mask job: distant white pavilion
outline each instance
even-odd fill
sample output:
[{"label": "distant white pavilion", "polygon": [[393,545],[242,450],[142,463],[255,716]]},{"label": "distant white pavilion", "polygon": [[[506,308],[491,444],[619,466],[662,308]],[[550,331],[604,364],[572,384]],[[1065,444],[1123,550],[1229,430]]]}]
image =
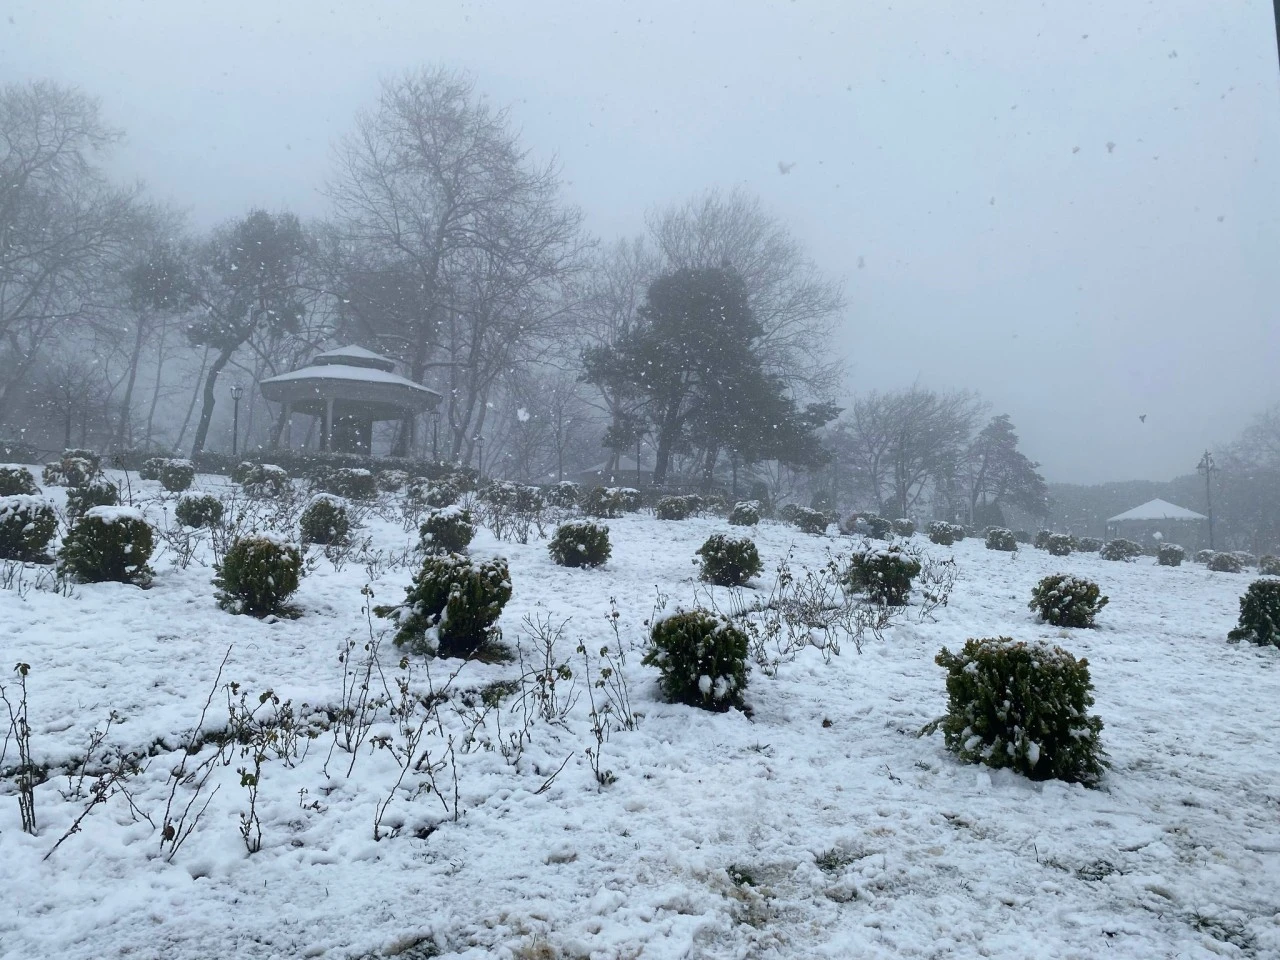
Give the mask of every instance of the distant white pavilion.
[{"label": "distant white pavilion", "polygon": [[286,425],[295,412],[320,418],[320,451],[371,454],[373,422],[393,420],[407,422],[417,414],[437,408],[441,395],[394,372],[395,361],[359,346],[349,345],[316,355],[306,367],[260,381],[260,389],[265,399],[283,404]]},{"label": "distant white pavilion", "polygon": [[1110,518],[1106,522],[1106,534],[1108,538],[1123,537],[1141,542],[1161,541],[1179,544],[1189,548],[1197,548],[1207,540],[1206,530],[1207,516],[1161,499],[1157,498]]}]

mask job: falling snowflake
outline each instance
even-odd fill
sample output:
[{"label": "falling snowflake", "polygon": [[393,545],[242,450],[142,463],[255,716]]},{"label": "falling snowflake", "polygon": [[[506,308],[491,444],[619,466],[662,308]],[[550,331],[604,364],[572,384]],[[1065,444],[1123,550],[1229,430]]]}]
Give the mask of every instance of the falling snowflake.
[{"label": "falling snowflake", "polygon": [[527,422],[532,418],[526,408],[521,407],[517,410],[516,415],[518,421],[522,423]]}]

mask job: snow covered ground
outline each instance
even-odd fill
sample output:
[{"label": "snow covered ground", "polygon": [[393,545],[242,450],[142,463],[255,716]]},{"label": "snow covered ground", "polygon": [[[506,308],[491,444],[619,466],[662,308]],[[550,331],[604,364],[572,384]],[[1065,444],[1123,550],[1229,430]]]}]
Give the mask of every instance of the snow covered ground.
[{"label": "snow covered ground", "polygon": [[[250,856],[239,832],[248,801],[239,751],[229,751],[199,795],[189,783],[175,797],[210,804],[172,859],[163,854],[160,832],[115,795],[44,860],[84,808],[61,773],[36,789],[37,837],[21,833],[16,795],[0,795],[0,956],[16,958],[401,957],[657,958],[820,957],[1280,957],[1280,651],[1225,643],[1249,576],[1102,561],[1096,554],[1054,558],[1026,547],[1010,556],[971,541],[927,550],[956,556],[960,577],[948,607],[921,623],[914,612],[859,654],[849,645],[829,663],[810,650],[769,677],[754,669],[746,697],[752,713],[713,715],[659,701],[653,670],[640,664],[648,619],[662,594],[669,609],[704,592],[691,559],[709,533],[734,529],[718,518],[669,523],[632,515],[611,522],[613,559],[598,571],[555,567],[543,542],[499,543],[481,529],[471,553],[508,557],[515,594],[501,621],[507,643],[533,653],[525,616],[570,620],[554,653],[575,671],[574,700],[562,723],[536,722],[519,757],[509,745],[523,723],[514,695],[485,713],[484,687],[520,676],[521,664],[465,664],[425,741],[443,796],[417,790],[426,776],[402,768],[374,739],[399,735],[385,712],[353,759],[324,732],[292,766],[270,756],[259,779],[262,849]],[[106,743],[132,749],[164,744],[129,788],[139,811],[161,823],[182,743],[213,691],[206,728],[226,726],[228,683],[237,683],[252,707],[267,688],[295,705],[340,703],[348,641],[355,670],[371,633],[361,588],[371,580],[376,603],[398,602],[413,566],[371,570],[362,558],[337,565],[319,557],[296,597],[302,616],[272,623],[229,614],[216,607],[207,553],[182,570],[164,553],[151,590],[113,584],[77,586],[73,595],[0,589],[0,663],[12,699],[14,662],[26,662],[35,759],[61,766],[83,753],[93,731],[116,711]],[[937,736],[915,735],[945,708],[944,674],[932,661],[941,646],[992,635],[1050,639],[1089,659],[1111,767],[1100,789],[1041,782],[954,762]],[[596,678],[615,609],[636,725],[604,742],[599,766],[615,779],[600,787],[586,749],[595,747],[580,641]],[[1033,583],[1058,570],[1095,578],[1111,598],[1095,630],[1059,630],[1037,623],[1025,607]],[[796,563],[816,565],[850,542],[764,522],[754,533],[767,573],[794,547]],[[362,532],[389,555],[415,542],[397,522],[368,515]],[[411,684],[442,686],[458,663],[413,659]],[[386,638],[379,665],[393,694],[401,655]],[[132,478],[154,518],[162,515],[156,486]],[[186,761],[190,770],[216,753],[212,744]],[[389,797],[378,842],[374,816]]]}]

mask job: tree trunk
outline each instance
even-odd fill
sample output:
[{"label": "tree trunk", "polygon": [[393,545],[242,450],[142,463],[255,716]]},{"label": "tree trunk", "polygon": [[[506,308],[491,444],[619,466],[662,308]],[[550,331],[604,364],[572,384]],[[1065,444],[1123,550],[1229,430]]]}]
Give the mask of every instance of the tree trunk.
[{"label": "tree trunk", "polygon": [[158,344],[156,361],[157,365],[156,376],[149,407],[146,423],[144,444],[149,449],[152,441],[154,418],[157,407],[162,384],[164,361],[164,348],[168,325],[163,323],[160,328],[160,336]]},{"label": "tree trunk", "polygon": [[703,476],[701,489],[704,494],[710,493],[714,480],[714,470],[718,460],[719,446],[711,446],[706,452],[703,467]]},{"label": "tree trunk", "polygon": [[196,386],[192,393],[186,414],[177,438],[172,449],[176,452],[181,446],[198,398],[200,394],[200,384],[204,377],[207,366],[210,348],[206,346],[203,353],[200,370],[194,381]]},{"label": "tree trunk", "polygon": [[204,382],[202,411],[190,455],[194,458],[204,451],[205,445],[215,406],[215,392],[218,376],[228,363],[234,351],[234,347],[223,349],[210,368]]},{"label": "tree trunk", "polygon": [[126,384],[120,412],[120,420],[112,446],[119,450],[128,446],[131,417],[130,413],[134,389],[143,345],[146,326],[141,317],[139,317],[128,369]]}]

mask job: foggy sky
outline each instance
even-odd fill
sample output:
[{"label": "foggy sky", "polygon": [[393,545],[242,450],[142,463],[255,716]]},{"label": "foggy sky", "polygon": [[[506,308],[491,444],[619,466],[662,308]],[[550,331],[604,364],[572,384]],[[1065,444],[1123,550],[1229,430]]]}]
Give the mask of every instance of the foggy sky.
[{"label": "foggy sky", "polygon": [[331,144],[376,97],[378,79],[429,63],[468,69],[495,104],[508,104],[538,156],[559,155],[570,199],[585,210],[591,230],[606,239],[641,231],[644,211],[714,186],[746,185],[794,230],[823,269],[845,279],[849,308],[838,346],[850,356],[851,388],[972,387],[1013,418],[1028,452],[1052,482],[1166,477],[1191,471],[1204,447],[1231,438],[1254,412],[1279,400],[1280,321],[1280,76],[1269,0],[1073,0],[1069,3],[831,0],[764,3],[745,0],[434,2],[10,0],[0,9],[0,81],[53,78],[101,96],[108,119],[128,132],[114,167],[208,226],[256,206],[322,215]]}]

